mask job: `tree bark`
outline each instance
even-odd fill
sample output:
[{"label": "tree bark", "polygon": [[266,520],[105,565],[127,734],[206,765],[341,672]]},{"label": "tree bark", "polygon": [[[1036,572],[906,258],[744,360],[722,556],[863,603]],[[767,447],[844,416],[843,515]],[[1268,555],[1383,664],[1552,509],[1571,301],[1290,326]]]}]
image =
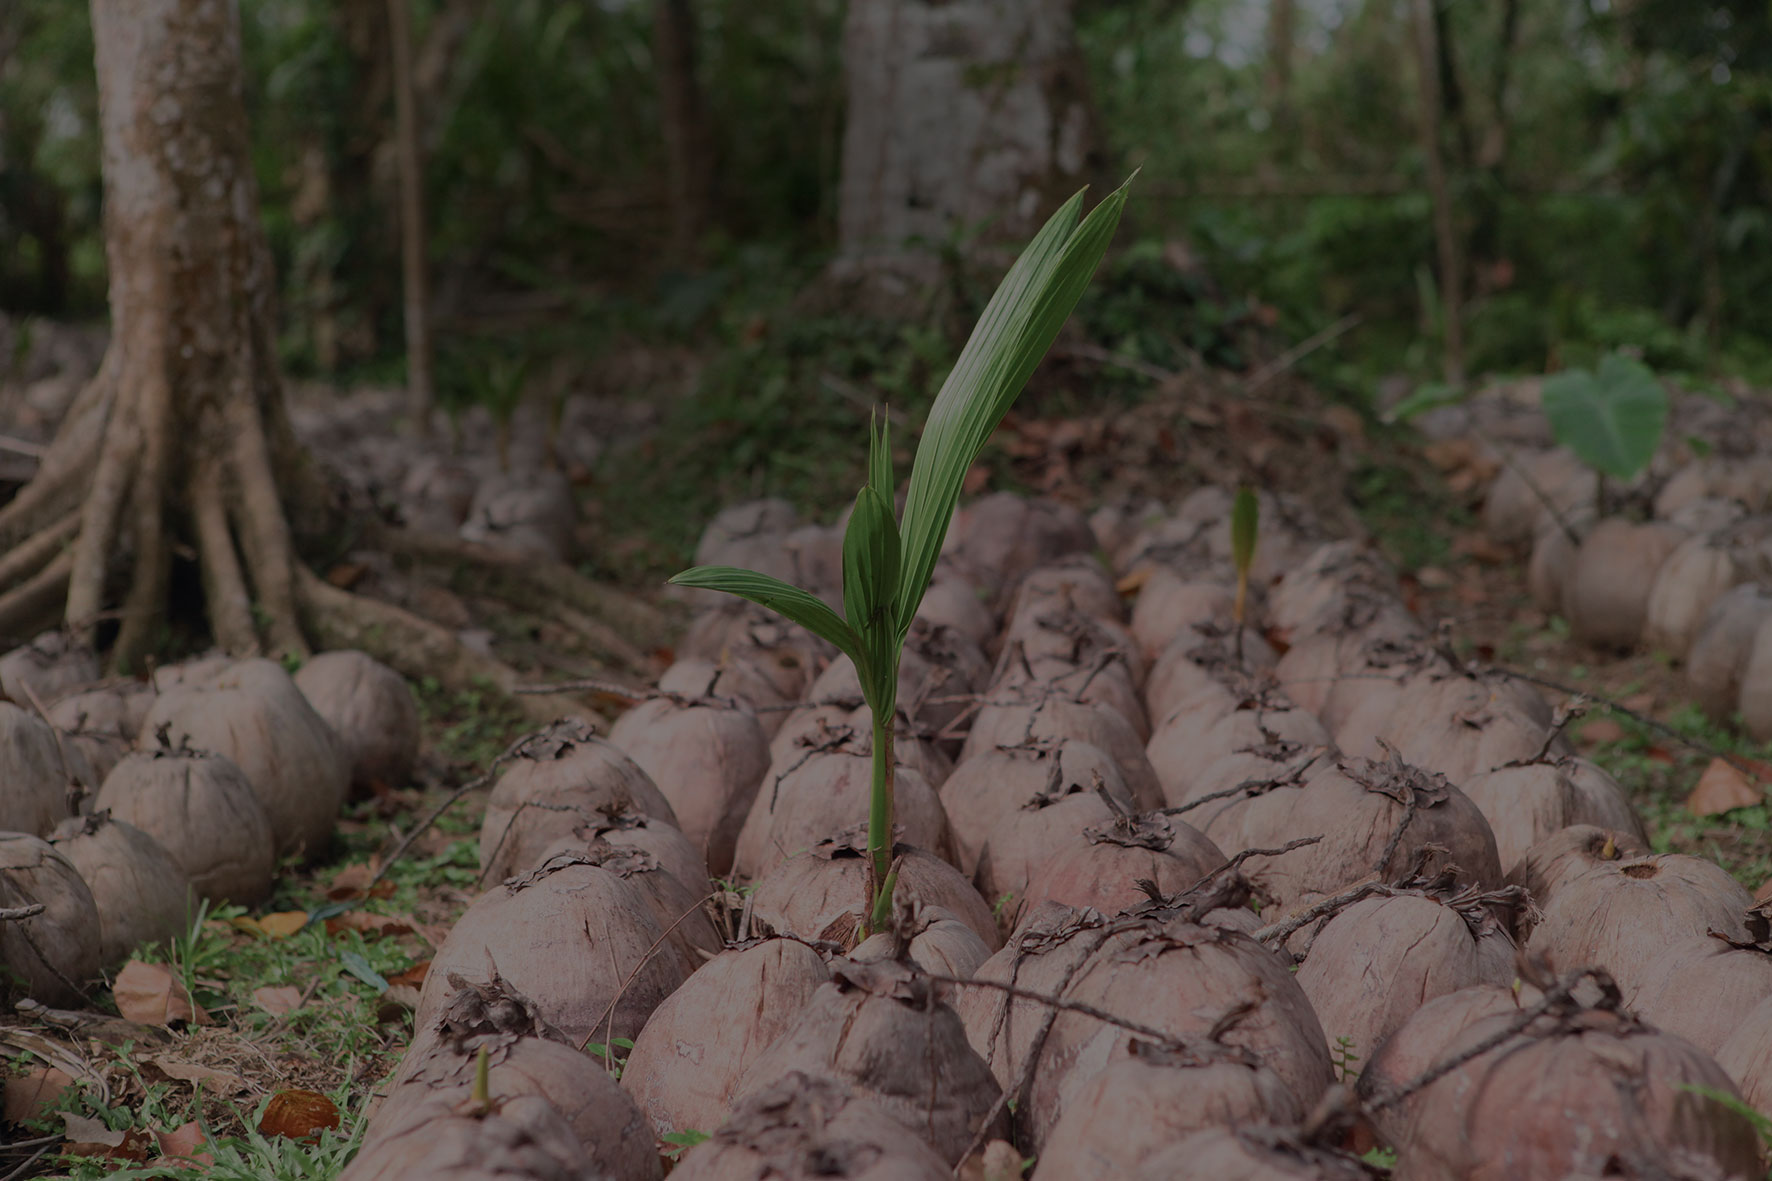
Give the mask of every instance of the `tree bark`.
[{"label": "tree bark", "polygon": [[712,143],[696,67],[696,25],[691,0],[655,0],[653,48],[667,161],[671,222],[671,250],[679,262],[691,258],[708,223],[712,170]]},{"label": "tree bark", "polygon": [[412,33],[408,0],[387,0],[396,114],[396,138],[401,199],[401,226],[409,413],[415,430],[422,436],[428,434],[434,401],[423,179],[413,63]]},{"label": "tree bark", "polygon": [[1440,277],[1440,300],[1444,334],[1444,366],[1447,384],[1461,387],[1465,378],[1462,331],[1463,264],[1452,199],[1445,171],[1441,145],[1439,51],[1433,0],[1413,0],[1413,31],[1416,42],[1418,78],[1420,90],[1419,132],[1432,200]]}]

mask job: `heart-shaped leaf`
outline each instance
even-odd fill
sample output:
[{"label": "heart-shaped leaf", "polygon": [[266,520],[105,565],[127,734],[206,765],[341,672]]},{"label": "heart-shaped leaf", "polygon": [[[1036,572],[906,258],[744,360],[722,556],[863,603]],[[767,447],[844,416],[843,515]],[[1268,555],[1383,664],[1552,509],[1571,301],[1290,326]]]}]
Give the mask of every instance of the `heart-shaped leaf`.
[{"label": "heart-shaped leaf", "polygon": [[1614,353],[1603,360],[1596,374],[1574,369],[1545,380],[1541,393],[1542,406],[1558,442],[1575,453],[1587,465],[1608,476],[1627,481],[1647,466],[1659,445],[1668,415],[1668,397],[1653,373],[1639,361]]}]

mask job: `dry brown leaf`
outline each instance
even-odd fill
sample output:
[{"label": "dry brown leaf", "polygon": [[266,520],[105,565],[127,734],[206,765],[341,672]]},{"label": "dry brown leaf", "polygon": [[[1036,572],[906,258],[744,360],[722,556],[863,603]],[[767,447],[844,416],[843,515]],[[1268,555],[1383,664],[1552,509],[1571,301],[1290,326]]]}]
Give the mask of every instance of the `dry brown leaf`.
[{"label": "dry brown leaf", "polygon": [[1764,792],[1737,768],[1721,758],[1713,758],[1685,803],[1685,808],[1695,816],[1710,816],[1761,803],[1764,799]]},{"label": "dry brown leaf", "polygon": [[968,1158],[959,1169],[958,1176],[962,1181],[1019,1181],[1022,1174],[1023,1156],[1009,1141],[993,1140],[984,1147],[982,1151]]},{"label": "dry brown leaf", "polygon": [[273,912],[258,919],[258,925],[263,932],[273,938],[285,938],[300,932],[308,924],[308,915],[302,911]]},{"label": "dry brown leaf", "polygon": [[344,868],[333,879],[326,892],[328,899],[335,901],[344,901],[367,897],[385,898],[392,896],[395,886],[391,880],[373,881],[377,870],[373,864],[355,863]]},{"label": "dry brown leaf", "polygon": [[128,1020],[150,1025],[169,1025],[176,1021],[200,1024],[208,1023],[208,1016],[193,1000],[182,982],[168,965],[130,960],[113,981],[113,998],[121,1016]]},{"label": "dry brown leaf", "polygon": [[115,1147],[122,1145],[126,1136],[126,1131],[113,1131],[101,1120],[62,1111],[59,1115],[64,1124],[64,1134],[71,1144],[93,1145]]},{"label": "dry brown leaf", "polygon": [[403,972],[387,977],[390,985],[403,985],[415,988],[422,986],[427,975],[432,961],[426,960],[415,964]]},{"label": "dry brown leaf", "polygon": [[302,1005],[302,991],[292,986],[263,986],[253,991],[252,996],[254,1003],[272,1015],[280,1016],[292,1012]]},{"label": "dry brown leaf", "polygon": [[169,1132],[165,1132],[155,1129],[153,1135],[158,1144],[162,1158],[169,1164],[188,1162],[192,1165],[213,1164],[213,1157],[209,1152],[200,1150],[206,1139],[199,1121],[190,1121]]},{"label": "dry brown leaf", "polygon": [[267,1105],[258,1127],[262,1134],[300,1140],[312,1138],[322,1129],[338,1128],[340,1120],[338,1109],[326,1095],[306,1090],[288,1090],[276,1093]]},{"label": "dry brown leaf", "polygon": [[171,1079],[193,1083],[194,1088],[218,1095],[231,1095],[249,1089],[249,1085],[244,1078],[232,1072],[159,1057],[150,1057],[142,1060],[145,1065],[152,1066]]},{"label": "dry brown leaf", "polygon": [[364,911],[349,911],[324,921],[329,935],[345,930],[351,930],[366,935],[388,936],[414,933],[416,921],[406,916],[372,914]]},{"label": "dry brown leaf", "polygon": [[4,1085],[3,1117],[5,1122],[13,1125],[41,1117],[75,1086],[73,1077],[56,1067],[38,1066],[21,1076],[8,1078]]},{"label": "dry brown leaf", "polygon": [[1601,717],[1585,722],[1580,731],[1579,738],[1582,744],[1590,747],[1620,741],[1626,736],[1626,732],[1621,724],[1610,718]]}]

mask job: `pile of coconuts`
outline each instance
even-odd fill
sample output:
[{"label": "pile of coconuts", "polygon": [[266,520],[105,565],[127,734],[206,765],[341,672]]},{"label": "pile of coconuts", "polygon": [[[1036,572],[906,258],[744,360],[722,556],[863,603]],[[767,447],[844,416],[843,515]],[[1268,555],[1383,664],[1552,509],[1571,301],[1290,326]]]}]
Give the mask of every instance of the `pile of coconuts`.
[{"label": "pile of coconuts", "polygon": [[1554,445],[1537,402],[1535,380],[1491,386],[1445,417],[1423,423],[1444,447],[1454,444],[1475,459],[1470,468],[1492,477],[1483,495],[1482,522],[1489,539],[1526,559],[1529,591],[1540,610],[1566,618],[1573,638],[1597,649],[1657,652],[1684,669],[1692,698],[1713,720],[1727,724],[1736,716],[1755,741],[1772,740],[1772,626],[1772,539],[1772,421],[1755,398],[1725,408],[1708,396],[1685,395],[1674,398],[1663,444],[1646,470],[1628,483],[1605,481],[1568,450]]},{"label": "pile of coconuts", "polygon": [[[993,493],[961,510],[901,663],[896,745],[897,888],[892,922],[871,934],[863,926],[871,721],[849,664],[805,632],[746,605],[706,596],[660,683],[601,736],[572,721],[537,731],[516,748],[492,790],[481,835],[482,890],[433,960],[416,1017],[415,1040],[346,1177],[659,1177],[665,1148],[680,1179],[1014,1177],[1031,1157],[1034,1178],[1351,1178],[1384,1175],[1359,1154],[1384,1145],[1407,1179],[1765,1175],[1755,1128],[1726,1101],[1772,1102],[1772,929],[1749,895],[1709,861],[1651,853],[1619,784],[1574,754],[1536,691],[1454,666],[1399,598],[1393,571],[1363,540],[1326,537],[1302,505],[1262,496],[1262,531],[1241,626],[1229,540],[1230,492],[1204,487],[1177,503],[1083,515],[1066,505]],[[734,506],[709,525],[696,560],[763,568],[840,602],[840,534],[769,500]]]},{"label": "pile of coconuts", "polygon": [[77,1005],[138,947],[186,933],[202,903],[253,905],[269,897],[280,860],[324,854],[339,810],[355,787],[404,786],[411,778],[420,743],[418,706],[402,677],[359,651],[335,651],[313,657],[293,676],[273,660],[209,657],[162,667],[147,679],[104,679],[91,652],[52,632],[0,657],[0,968],[0,1000],[30,998],[51,1006]]}]

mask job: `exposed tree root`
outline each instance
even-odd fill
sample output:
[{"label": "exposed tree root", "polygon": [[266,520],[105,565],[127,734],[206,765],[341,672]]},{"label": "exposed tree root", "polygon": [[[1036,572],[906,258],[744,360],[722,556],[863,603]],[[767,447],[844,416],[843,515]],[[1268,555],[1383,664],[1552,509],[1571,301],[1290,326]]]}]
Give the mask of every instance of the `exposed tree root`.
[{"label": "exposed tree root", "polygon": [[10,587],[40,570],[63,551],[69,542],[77,535],[81,516],[76,512],[71,512],[62,518],[0,556],[0,591]]},{"label": "exposed tree root", "polygon": [[8,646],[25,641],[36,634],[55,625],[62,616],[65,594],[72,565],[71,555],[64,551],[36,574],[5,594],[0,594],[0,642]]}]

